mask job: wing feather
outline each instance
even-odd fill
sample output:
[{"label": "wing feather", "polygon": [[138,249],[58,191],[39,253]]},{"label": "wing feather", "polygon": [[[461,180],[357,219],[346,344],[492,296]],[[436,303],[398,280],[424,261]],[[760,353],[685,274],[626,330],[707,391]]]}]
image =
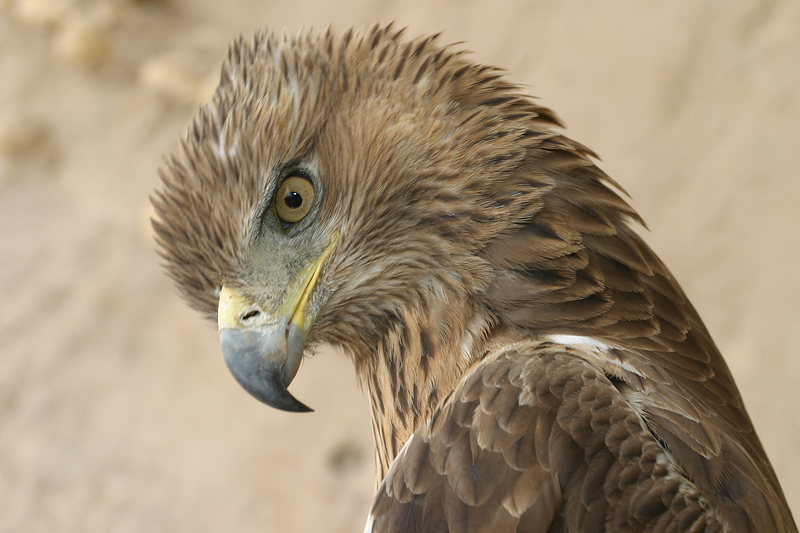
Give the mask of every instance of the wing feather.
[{"label": "wing feather", "polygon": [[[752,517],[770,513],[757,487],[743,483],[740,495],[749,499],[724,505],[719,498],[732,496],[696,483],[690,479],[638,408],[625,395],[625,388],[610,380],[602,369],[589,362],[596,347],[577,347],[536,341],[511,345],[492,352],[469,372],[429,424],[417,431],[395,460],[379,490],[372,509],[374,533],[449,532],[478,533],[504,531],[722,531],[724,523],[735,524],[742,530],[760,530]],[[748,513],[749,500],[757,507]]]}]

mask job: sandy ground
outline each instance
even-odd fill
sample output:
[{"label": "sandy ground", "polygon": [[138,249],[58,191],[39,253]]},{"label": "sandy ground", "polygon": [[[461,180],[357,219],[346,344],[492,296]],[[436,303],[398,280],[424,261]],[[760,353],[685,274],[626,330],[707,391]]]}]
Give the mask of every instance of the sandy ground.
[{"label": "sandy ground", "polygon": [[627,188],[651,229],[648,239],[685,286],[725,354],[796,515],[800,515],[800,404],[794,400],[800,377],[800,281],[800,178],[797,165],[800,136],[800,3],[793,1],[606,2],[504,1],[493,3],[425,0],[260,2],[256,1],[108,2],[64,0],[0,0],[0,491],[0,532],[79,531],[361,532],[373,489],[373,459],[367,407],[345,358],[327,352],[306,363],[292,391],[318,411],[311,415],[287,415],[261,406],[240,390],[223,365],[214,329],[182,304],[158,265],[148,227],[148,196],[157,183],[156,169],[214,83],[228,40],[262,25],[288,29],[338,27],[394,20],[414,34],[444,30],[445,41],[465,41],[478,60],[504,67],[567,121],[569,134],[602,154],[604,168]]}]

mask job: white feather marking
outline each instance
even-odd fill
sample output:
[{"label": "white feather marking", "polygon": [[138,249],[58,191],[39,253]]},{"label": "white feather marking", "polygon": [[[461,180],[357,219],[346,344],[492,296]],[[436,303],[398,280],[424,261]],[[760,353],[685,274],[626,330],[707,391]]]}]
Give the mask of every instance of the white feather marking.
[{"label": "white feather marking", "polygon": [[625,361],[617,359],[608,359],[608,362],[626,371],[636,375],[640,377],[645,377],[643,373],[639,370]]},{"label": "white feather marking", "polygon": [[[613,353],[612,347],[605,343],[593,337],[559,334],[553,334],[545,337],[545,340],[558,344],[575,346],[578,345],[596,348],[606,353]],[[640,377],[644,377],[643,373],[629,363],[617,357],[608,357],[603,360],[608,363]]]},{"label": "white feather marking", "polygon": [[374,518],[373,517],[370,512],[368,516],[366,524],[364,531],[364,533],[372,533],[373,529]]},{"label": "white feather marking", "polygon": [[545,337],[545,340],[553,343],[565,345],[581,345],[590,346],[602,349],[606,351],[610,351],[611,347],[599,340],[592,337],[560,334],[553,334]]},{"label": "white feather marking", "polygon": [[412,434],[403,446],[393,462],[393,464],[404,454],[409,445],[412,441],[414,437],[414,434]]},{"label": "white feather marking", "polygon": [[487,326],[487,319],[479,313],[473,316],[468,323],[460,343],[460,351],[462,358],[462,362],[465,366],[471,364],[475,355],[473,351],[475,348],[475,343],[476,339],[485,338]]},{"label": "white feather marking", "polygon": [[227,156],[224,145],[224,140],[222,132],[217,143],[212,143],[214,150],[215,154],[219,160],[224,160]]},{"label": "white feather marking", "polygon": [[237,134],[235,134],[232,146],[229,147],[227,152],[228,156],[230,159],[234,159],[236,156],[238,152],[239,137],[237,132]]},{"label": "white feather marking", "polygon": [[227,159],[233,159],[238,152],[239,134],[235,134],[231,147],[226,145],[226,135],[230,122],[229,120],[226,120],[220,129],[217,143],[212,143],[215,153],[220,160]]}]

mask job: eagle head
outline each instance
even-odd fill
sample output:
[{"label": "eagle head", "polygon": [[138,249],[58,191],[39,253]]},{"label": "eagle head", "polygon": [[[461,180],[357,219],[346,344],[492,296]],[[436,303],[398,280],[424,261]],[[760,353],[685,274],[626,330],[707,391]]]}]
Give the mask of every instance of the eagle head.
[{"label": "eagle head", "polygon": [[152,197],[156,209],[155,234],[168,272],[190,304],[218,323],[223,354],[233,375],[255,398],[280,409],[299,411],[308,409],[286,392],[307,347],[325,343],[343,347],[360,364],[365,365],[390,328],[414,309],[442,310],[436,317],[441,338],[469,317],[452,315],[453,302],[481,317],[475,330],[484,336],[503,309],[490,298],[504,271],[518,263],[504,238],[515,234],[544,207],[543,197],[554,188],[560,171],[598,186],[592,202],[609,204],[630,215],[626,205],[600,181],[606,177],[588,161],[590,151],[550,130],[559,123],[554,114],[521,94],[494,69],[469,62],[460,51],[439,44],[436,36],[407,41],[390,25],[345,34],[301,32],[296,38],[259,31],[250,42],[240,38],[230,46],[212,102],[202,108],[160,173],[164,186]]}]

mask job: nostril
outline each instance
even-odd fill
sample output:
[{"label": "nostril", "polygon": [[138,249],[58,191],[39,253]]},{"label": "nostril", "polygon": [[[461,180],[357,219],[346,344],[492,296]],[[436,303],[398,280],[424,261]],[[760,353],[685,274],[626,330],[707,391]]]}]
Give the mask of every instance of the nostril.
[{"label": "nostril", "polygon": [[248,312],[244,315],[241,318],[242,323],[243,322],[253,318],[259,315],[260,315],[260,311],[255,309]]}]

